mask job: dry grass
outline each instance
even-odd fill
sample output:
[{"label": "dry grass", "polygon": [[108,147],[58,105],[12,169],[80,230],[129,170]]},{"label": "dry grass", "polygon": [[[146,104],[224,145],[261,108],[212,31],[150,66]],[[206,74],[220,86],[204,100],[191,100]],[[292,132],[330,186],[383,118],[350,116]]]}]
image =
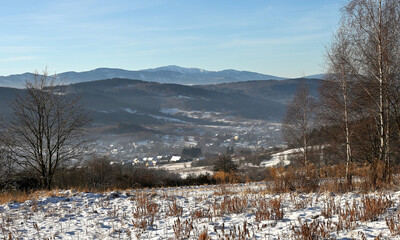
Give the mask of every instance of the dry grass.
[{"label": "dry grass", "polygon": [[200,234],[198,239],[201,240],[210,240],[210,237],[209,237],[207,229],[204,229]]},{"label": "dry grass", "polygon": [[5,204],[9,202],[22,203],[28,200],[36,200],[43,197],[66,197],[70,196],[64,192],[66,191],[61,191],[57,189],[49,191],[45,190],[32,191],[30,192],[18,191],[14,191],[4,192],[0,193],[0,204]]},{"label": "dry grass", "polygon": [[[338,200],[332,194],[329,198],[322,194],[304,194],[308,192],[345,192],[349,190],[342,183],[340,179],[321,180],[315,168],[312,166],[308,169],[279,168],[270,171],[272,178],[271,184],[259,184],[258,188],[250,184],[242,188],[232,184],[225,184],[209,187],[207,195],[201,196],[196,196],[192,199],[196,204],[189,204],[188,209],[186,203],[175,196],[189,197],[193,191],[198,191],[198,189],[154,190],[138,190],[130,194],[130,199],[132,203],[132,210],[127,213],[115,206],[108,206],[109,216],[119,221],[126,223],[124,231],[116,228],[116,232],[120,231],[127,238],[138,238],[152,230],[156,229],[158,224],[157,219],[169,218],[168,228],[175,239],[210,239],[214,237],[221,239],[250,239],[257,235],[253,232],[280,222],[289,211],[311,208],[316,206],[321,208],[313,220],[299,220],[297,225],[291,227],[294,239],[331,239],[334,234],[343,231],[351,231],[360,226],[360,222],[370,222],[378,220],[386,220],[386,225],[393,236],[400,236],[400,214],[392,216],[387,216],[388,209],[394,206],[395,201],[388,194],[382,194],[377,196],[363,195],[362,191],[357,191],[361,196],[346,202]],[[68,191],[55,190],[51,191],[38,191],[30,193],[18,192],[0,193],[0,203],[3,204],[11,201],[20,203],[29,200],[36,200],[42,197],[50,196],[55,197],[66,197],[78,191],[74,190]],[[213,222],[221,223],[225,217],[235,214],[243,214],[251,219],[250,224],[246,222],[239,225],[231,225],[223,223],[215,227],[213,234],[211,229],[204,228],[204,223]],[[1,227],[4,236],[19,237],[11,228],[12,217],[4,215]],[[353,188],[361,190],[368,179],[360,178],[359,182],[353,184]],[[31,211],[36,212],[41,211],[40,204],[32,204]],[[38,224],[37,236],[43,238]],[[98,204],[108,204],[109,199],[105,198],[105,201]],[[79,190],[85,192],[92,192],[87,188]],[[96,193],[104,193],[106,190],[97,190]],[[122,189],[111,189],[115,192]],[[271,192],[277,195],[266,194]],[[185,213],[182,205],[185,204]],[[326,219],[321,220],[320,215]],[[324,204],[319,202],[324,200]]]},{"label": "dry grass", "polygon": [[312,207],[313,205],[312,198],[310,197],[299,197],[294,194],[290,194],[290,199],[293,204],[294,204],[294,208],[297,210],[304,209],[308,207]]},{"label": "dry grass", "polygon": [[181,217],[183,213],[183,208],[177,204],[176,198],[174,198],[172,202],[172,203],[173,204],[168,206],[169,212],[166,214],[169,216],[176,216]]},{"label": "dry grass", "polygon": [[191,213],[191,215],[193,219],[204,218],[208,218],[212,217],[210,213],[210,209],[205,210],[203,209],[199,209],[195,210],[195,211]]},{"label": "dry grass", "polygon": [[114,188],[110,189],[102,189],[104,190],[87,188],[70,189],[69,191],[61,190],[56,188],[52,190],[45,190],[27,191],[29,192],[21,191],[16,191],[0,192],[0,204],[5,204],[9,202],[13,202],[20,203],[24,202],[28,200],[36,200],[40,198],[47,197],[69,197],[71,192],[86,192],[97,193],[118,192],[123,191],[128,189],[118,189]]},{"label": "dry grass", "polygon": [[361,203],[361,205],[359,209],[360,215],[360,217],[359,217],[361,221],[376,221],[382,214],[386,212],[387,209],[393,206],[393,202],[391,199],[390,195],[388,196],[382,196],[382,195],[377,198],[370,197],[366,196],[362,198]]},{"label": "dry grass", "polygon": [[296,226],[292,226],[292,230],[294,234],[293,236],[295,240],[322,240],[335,239],[329,235],[333,232],[334,232],[334,227],[331,221],[320,221],[316,219],[309,223],[306,221],[301,221],[301,219],[298,219],[299,223],[300,224]]},{"label": "dry grass", "polygon": [[213,175],[213,179],[219,184],[226,184],[230,183],[230,184],[234,183],[238,183],[240,180],[239,176],[234,172],[227,173],[223,171],[218,171]]},{"label": "dry grass", "polygon": [[177,240],[184,239],[189,239],[189,238],[194,227],[193,228],[193,223],[191,219],[186,219],[185,221],[181,221],[179,217],[174,222],[173,229],[175,237],[175,239],[179,239]]},{"label": "dry grass", "polygon": [[35,199],[35,195],[31,193],[21,192],[4,192],[0,194],[0,204],[4,204],[10,202],[15,202],[20,203],[24,202],[28,200]]},{"label": "dry grass", "polygon": [[259,199],[256,204],[255,220],[256,222],[260,222],[266,220],[279,220],[283,219],[284,213],[282,206],[282,202],[281,198],[275,198],[277,199],[272,199],[268,201],[265,199]]},{"label": "dry grass", "polygon": [[[334,223],[336,231],[349,230],[354,230],[360,222],[369,222],[378,220],[382,215],[386,213],[387,209],[393,206],[393,202],[390,196],[385,196],[381,195],[377,197],[371,197],[366,195],[362,197],[359,201],[355,200],[351,203],[346,201],[344,205],[337,202],[332,198],[326,201],[322,210],[320,214],[326,218],[331,218],[334,216],[338,216],[338,221]],[[394,232],[397,227],[397,221],[392,218],[386,218],[386,222],[390,230],[392,228]]]},{"label": "dry grass", "polygon": [[398,212],[397,215],[389,217],[386,218],[386,224],[390,232],[393,236],[397,236],[400,235],[400,215]]},{"label": "dry grass", "polygon": [[147,229],[148,226],[153,226],[156,215],[159,211],[160,209],[159,205],[155,203],[150,200],[150,195],[142,193],[138,193],[135,197],[131,197],[131,200],[133,200],[136,202],[136,206],[134,207],[133,214],[132,214],[134,218],[132,222],[135,227],[140,228],[143,230]]},{"label": "dry grass", "polygon": [[231,197],[226,195],[221,203],[214,202],[213,207],[212,205],[213,209],[214,215],[218,216],[222,216],[225,214],[237,214],[242,213],[247,209],[248,205],[248,201],[246,197],[234,196]]},{"label": "dry grass", "polygon": [[[299,192],[308,193],[315,192],[320,193],[324,192],[339,193],[339,194],[356,191],[365,193],[377,190],[398,190],[400,185],[400,175],[391,175],[391,182],[386,182],[379,178],[378,179],[374,179],[371,173],[372,165],[362,165],[354,163],[350,166],[353,178],[352,184],[346,184],[344,175],[346,166],[342,164],[320,167],[310,164],[306,167],[293,167],[291,166],[287,168],[280,167],[274,168],[267,168],[268,176],[265,181],[271,182],[270,193],[276,193],[276,194],[292,192]],[[381,164],[376,167],[379,176],[383,174],[383,170]],[[400,170],[398,166],[394,166],[391,172],[397,172]]]}]

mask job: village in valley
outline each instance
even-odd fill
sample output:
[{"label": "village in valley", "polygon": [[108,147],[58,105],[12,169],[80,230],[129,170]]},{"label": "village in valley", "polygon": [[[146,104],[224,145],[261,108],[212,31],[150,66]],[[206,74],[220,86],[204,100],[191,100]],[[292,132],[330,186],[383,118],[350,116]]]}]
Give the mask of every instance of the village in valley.
[{"label": "village in valley", "polygon": [[[233,156],[239,156],[233,159],[238,162],[243,161],[244,156],[247,154],[264,151],[280,145],[283,147],[283,142],[281,139],[280,124],[257,121],[259,124],[243,123],[237,123],[233,126],[224,127],[202,126],[198,126],[188,133],[179,133],[184,136],[174,135],[152,135],[149,140],[138,139],[136,136],[111,136],[103,137],[95,143],[95,153],[109,156],[112,160],[111,164],[152,167],[161,166],[166,164],[183,163],[188,167],[194,162],[202,161],[209,157],[214,157],[228,152]],[[198,148],[200,154],[191,155],[183,154],[184,149],[189,149],[192,148]],[[179,125],[174,127],[179,130]],[[191,131],[194,135],[189,135]],[[267,161],[271,159],[263,159]]]}]

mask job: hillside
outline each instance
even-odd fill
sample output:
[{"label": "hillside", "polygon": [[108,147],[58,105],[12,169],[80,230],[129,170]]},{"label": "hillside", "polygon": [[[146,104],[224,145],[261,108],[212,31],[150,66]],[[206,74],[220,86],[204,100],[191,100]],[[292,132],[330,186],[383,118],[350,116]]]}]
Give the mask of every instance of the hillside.
[{"label": "hillside", "polygon": [[[210,89],[232,95],[239,94],[244,94],[256,98],[275,101],[286,104],[291,100],[298,86],[299,82],[304,80],[300,78],[298,79],[277,80],[261,81],[250,81],[230,83],[216,84],[200,86],[205,89]],[[317,90],[321,81],[320,79],[305,79],[310,88],[311,95],[318,98],[318,94]]]},{"label": "hillside", "polygon": [[[121,79],[109,79],[96,81],[73,84],[65,87],[67,93],[81,96],[86,108],[96,123],[113,124],[124,122],[136,124],[162,124],[167,122],[178,123],[191,123],[206,124],[210,122],[198,117],[193,117],[193,112],[204,113],[218,113],[220,117],[237,117],[245,119],[257,119],[269,121],[280,121],[285,111],[285,104],[292,96],[300,80],[262,81],[254,81],[202,86],[191,86],[175,84],[164,84],[137,80]],[[15,94],[24,90],[8,88],[0,88],[1,95],[0,100],[3,114],[8,115],[11,110],[7,103],[12,102]],[[314,93],[319,80],[308,80]]]},{"label": "hillside", "polygon": [[270,193],[269,183],[251,183],[214,186],[203,186],[164,188],[97,193],[72,190],[55,191],[40,195],[36,198],[20,202],[10,202],[0,205],[0,213],[4,216],[0,221],[3,227],[0,235],[1,239],[39,239],[49,237],[64,239],[215,239],[397,239],[399,234],[398,213],[400,192],[389,192],[368,194],[351,192],[343,194],[323,193],[295,193],[276,194]]}]

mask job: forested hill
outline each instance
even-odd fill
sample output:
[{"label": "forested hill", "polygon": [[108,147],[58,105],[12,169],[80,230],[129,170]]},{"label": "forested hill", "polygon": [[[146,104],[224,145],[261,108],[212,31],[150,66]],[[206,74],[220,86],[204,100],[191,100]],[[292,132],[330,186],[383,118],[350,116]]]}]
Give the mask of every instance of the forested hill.
[{"label": "forested hill", "polygon": [[[138,80],[122,79],[109,79],[73,84],[66,86],[66,94],[80,95],[87,111],[91,114],[95,122],[109,124],[123,122],[139,124],[145,123],[160,124],[167,122],[208,124],[205,121],[191,116],[192,112],[210,112],[217,113],[222,117],[227,116],[248,119],[257,119],[271,121],[280,121],[285,112],[285,105],[292,97],[301,79],[285,80],[253,81],[212,85],[201,85],[191,86],[175,84],[165,84]],[[11,112],[9,104],[13,102],[16,93],[22,93],[24,90],[9,88],[0,88],[0,98],[1,114],[5,117],[9,116]],[[312,79],[306,79],[315,95],[320,80]]]}]

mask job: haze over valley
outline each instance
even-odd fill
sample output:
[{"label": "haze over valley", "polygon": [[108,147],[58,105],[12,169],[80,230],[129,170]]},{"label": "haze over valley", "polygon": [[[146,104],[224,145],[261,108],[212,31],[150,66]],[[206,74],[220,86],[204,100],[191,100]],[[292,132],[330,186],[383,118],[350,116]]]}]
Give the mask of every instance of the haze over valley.
[{"label": "haze over valley", "polygon": [[[286,79],[252,72],[229,70],[217,72],[174,66],[153,69],[138,71],[129,71],[118,69],[107,69],[103,68],[81,73],[68,72],[57,75],[57,80],[67,85],[59,88],[65,95],[80,96],[85,110],[92,120],[91,129],[97,136],[94,150],[101,154],[108,154],[125,161],[140,157],[163,155],[179,155],[184,147],[200,146],[204,153],[214,154],[225,151],[227,147],[253,151],[283,144],[279,126],[286,109],[286,105],[292,98],[301,79]],[[1,113],[4,118],[11,118],[12,110],[8,103],[13,102],[16,94],[24,94],[21,88],[29,78],[33,78],[32,74],[18,74],[0,78],[1,105]],[[320,79],[307,79],[313,94],[316,98]]]}]

